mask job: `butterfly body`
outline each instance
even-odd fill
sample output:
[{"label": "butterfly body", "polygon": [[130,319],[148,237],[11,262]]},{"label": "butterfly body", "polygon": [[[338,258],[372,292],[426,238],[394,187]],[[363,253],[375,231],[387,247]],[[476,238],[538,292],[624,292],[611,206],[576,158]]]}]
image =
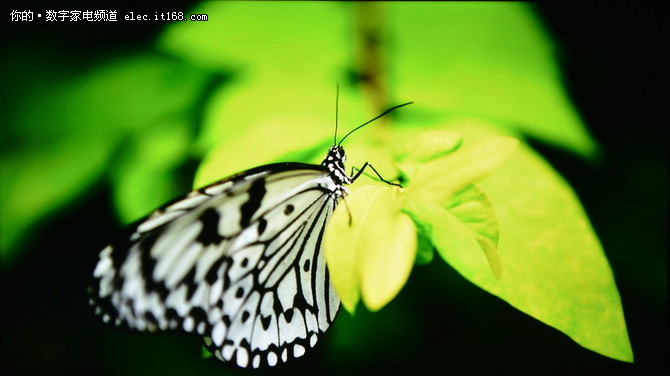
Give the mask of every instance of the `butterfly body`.
[{"label": "butterfly body", "polygon": [[303,355],[307,349],[313,347],[335,318],[339,307],[339,299],[330,282],[321,245],[325,226],[340,198],[348,193],[344,185],[354,181],[344,171],[345,151],[339,146],[333,146],[321,165],[294,163],[278,163],[251,169],[192,192],[163,206],[130,227],[121,239],[104,248],[94,272],[95,286],[92,303],[104,321],[139,330],[177,330],[202,335],[208,348],[221,360],[232,362],[241,367],[273,366]]}]

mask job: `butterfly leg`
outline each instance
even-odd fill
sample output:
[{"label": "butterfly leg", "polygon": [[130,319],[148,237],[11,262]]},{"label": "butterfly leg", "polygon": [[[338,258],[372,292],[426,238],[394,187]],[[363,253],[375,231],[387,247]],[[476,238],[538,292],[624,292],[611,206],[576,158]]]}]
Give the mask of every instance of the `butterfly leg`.
[{"label": "butterfly leg", "polygon": [[[381,181],[389,185],[397,186],[402,188],[403,187],[399,184],[390,182],[384,179],[379,173],[373,166],[373,165],[366,161],[362,168],[358,169],[354,176],[354,171],[355,167],[352,167],[352,182],[356,180],[364,171],[366,167],[370,167]],[[371,175],[365,174],[369,177]]]},{"label": "butterfly leg", "polygon": [[346,200],[346,197],[342,197],[342,201],[343,201],[348,213],[349,220],[348,223],[349,227],[351,227],[353,222],[351,212],[348,204]]}]

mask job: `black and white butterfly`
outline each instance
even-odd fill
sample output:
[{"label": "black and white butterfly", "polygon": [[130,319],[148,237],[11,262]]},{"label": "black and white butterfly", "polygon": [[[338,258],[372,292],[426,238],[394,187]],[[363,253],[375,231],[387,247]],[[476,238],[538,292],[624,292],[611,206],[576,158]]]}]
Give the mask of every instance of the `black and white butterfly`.
[{"label": "black and white butterfly", "polygon": [[219,359],[244,367],[274,366],[301,356],[315,344],[332,323],[339,309],[340,301],[331,284],[322,249],[322,241],[327,221],[341,198],[348,193],[346,186],[356,180],[367,166],[373,167],[367,163],[353,176],[346,174],[344,164],[346,157],[341,144],[350,133],[409,102],[392,108],[355,129],[333,145],[320,165],[297,163],[277,163],[250,169],[189,193],[168,203],[129,227],[120,239],[103,249],[93,273],[94,280],[90,301],[104,322],[143,331],[183,331],[203,336],[206,347]]}]

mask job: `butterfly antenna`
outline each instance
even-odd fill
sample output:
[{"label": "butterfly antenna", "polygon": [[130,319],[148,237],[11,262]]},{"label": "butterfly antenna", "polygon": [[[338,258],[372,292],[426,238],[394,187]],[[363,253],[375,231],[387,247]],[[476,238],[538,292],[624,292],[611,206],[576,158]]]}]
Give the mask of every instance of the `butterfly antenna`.
[{"label": "butterfly antenna", "polygon": [[403,104],[397,105],[388,109],[379,115],[363,124],[355,128],[344,136],[337,144],[339,147],[345,139],[351,134],[357,130],[370,123],[384,116],[394,110],[407,105],[412,104],[415,102],[408,102]]},{"label": "butterfly antenna", "polygon": [[339,83],[336,83],[336,99],[335,124],[335,129],[334,140],[333,145],[336,145],[337,141],[338,120],[339,104]]}]

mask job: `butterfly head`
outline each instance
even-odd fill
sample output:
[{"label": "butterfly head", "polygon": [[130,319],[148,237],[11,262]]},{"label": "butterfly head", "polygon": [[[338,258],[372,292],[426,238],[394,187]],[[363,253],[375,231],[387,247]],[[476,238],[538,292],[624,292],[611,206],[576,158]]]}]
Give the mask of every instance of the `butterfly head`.
[{"label": "butterfly head", "polygon": [[345,169],[344,163],[346,160],[346,155],[342,146],[335,145],[330,147],[328,153],[321,164],[321,165],[327,167],[332,177],[337,183],[342,184],[350,184],[352,179],[346,174]]},{"label": "butterfly head", "polygon": [[[346,155],[344,149],[340,146],[348,136],[366,125],[396,109],[413,103],[413,101],[392,107],[382,113],[376,117],[350,131],[337,142],[337,132],[338,116],[337,114],[338,102],[336,98],[336,121],[335,132],[333,140],[333,146],[331,146],[326,156],[321,165],[327,168],[331,177],[336,184],[340,186],[342,195],[347,193],[346,188],[342,187],[343,184],[351,184],[360,173],[361,171],[353,177],[348,176],[345,170],[344,163],[346,160]],[[339,84],[337,87],[337,99],[339,96]]]}]

